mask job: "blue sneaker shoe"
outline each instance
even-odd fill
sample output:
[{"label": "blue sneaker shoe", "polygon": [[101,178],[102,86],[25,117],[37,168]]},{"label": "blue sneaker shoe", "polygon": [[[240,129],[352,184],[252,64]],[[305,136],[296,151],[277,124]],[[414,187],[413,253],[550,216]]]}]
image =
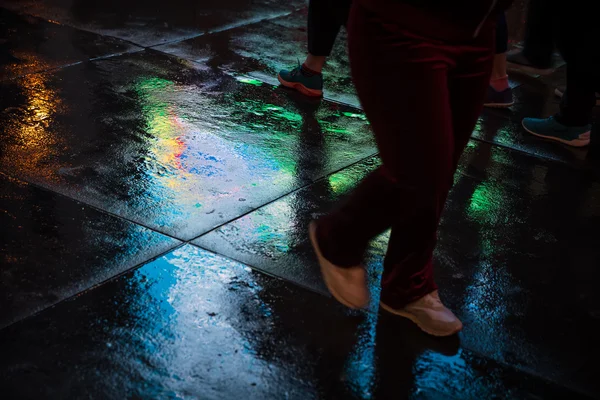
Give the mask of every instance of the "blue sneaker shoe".
[{"label": "blue sneaker shoe", "polygon": [[528,118],[523,118],[522,125],[526,131],[536,136],[566,144],[575,147],[584,147],[590,144],[590,137],[591,125],[589,124],[584,126],[570,127],[557,122],[554,116],[552,116],[546,119]]},{"label": "blue sneaker shoe", "polygon": [[323,78],[321,74],[307,75],[303,73],[301,64],[297,67],[291,70],[283,70],[278,73],[278,80],[283,86],[294,89],[307,96],[316,97],[321,97],[323,93]]},{"label": "blue sneaker shoe", "polygon": [[512,89],[510,87],[502,91],[495,90],[492,86],[488,86],[485,103],[484,102],[484,106],[488,107],[497,108],[506,108],[511,106],[514,104],[513,99]]}]

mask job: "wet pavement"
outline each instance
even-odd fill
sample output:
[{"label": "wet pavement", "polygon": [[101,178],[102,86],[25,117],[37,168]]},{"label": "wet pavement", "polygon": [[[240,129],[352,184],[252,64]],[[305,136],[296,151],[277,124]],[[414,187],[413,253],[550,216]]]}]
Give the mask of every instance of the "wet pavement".
[{"label": "wet pavement", "polygon": [[[372,310],[364,315],[347,310],[327,296],[306,236],[308,222],[344,197],[379,161],[370,130],[351,85],[342,31],[325,75],[325,99],[315,102],[276,86],[275,73],[304,57],[306,5],[301,1],[240,0],[159,2],[155,1],[0,0],[0,392],[8,399],[53,398],[199,398],[375,399],[600,398],[600,386],[593,373],[600,351],[596,337],[600,327],[600,296],[594,285],[600,276],[600,168],[592,150],[567,148],[526,135],[520,126],[522,116],[550,116],[559,107],[553,86],[564,82],[564,66],[550,77],[511,76],[516,105],[509,110],[485,110],[462,159],[441,225],[435,266],[442,297],[466,325],[457,338],[431,339],[406,321]],[[387,238],[384,233],[368,249],[372,284],[376,288]],[[523,5],[519,2],[509,15],[512,45],[517,45],[522,33]]]}]

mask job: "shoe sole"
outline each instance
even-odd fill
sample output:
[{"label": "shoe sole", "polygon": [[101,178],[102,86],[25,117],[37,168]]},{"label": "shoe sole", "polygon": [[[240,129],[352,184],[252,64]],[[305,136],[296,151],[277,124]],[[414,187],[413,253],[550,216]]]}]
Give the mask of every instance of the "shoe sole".
[{"label": "shoe sole", "polygon": [[556,69],[552,68],[546,69],[541,69],[511,62],[507,62],[507,70],[514,72],[518,72],[527,74],[531,74],[543,76],[547,76],[552,74]]},{"label": "shoe sole", "polygon": [[428,334],[438,337],[444,337],[451,336],[456,334],[462,330],[462,326],[452,331],[444,332],[431,329],[426,327],[412,314],[394,309],[388,306],[382,302],[380,302],[380,306],[386,311],[392,314],[403,317],[408,319],[414,323],[423,331]]},{"label": "shoe sole", "polygon": [[551,136],[542,135],[535,132],[527,128],[523,122],[522,123],[523,128],[529,133],[535,136],[549,140],[555,141],[564,144],[574,147],[587,147],[590,143],[590,139],[577,139],[570,141]]},{"label": "shoe sole", "polygon": [[323,93],[321,90],[311,89],[308,88],[302,84],[297,82],[290,82],[286,81],[278,74],[278,81],[284,86],[288,88],[293,89],[298,91],[304,95],[311,97],[322,97]]},{"label": "shoe sole", "polygon": [[[564,94],[562,91],[557,88],[554,91],[555,95],[560,98],[562,98]],[[596,106],[600,106],[600,98],[597,98],[596,101]]]},{"label": "shoe sole", "polygon": [[562,98],[564,94],[562,91],[557,88],[554,91],[555,95],[560,98]]},{"label": "shoe sole", "polygon": [[346,299],[340,294],[337,292],[331,283],[331,279],[326,270],[330,268],[329,266],[330,262],[326,260],[321,251],[317,241],[316,234],[316,225],[314,222],[309,225],[309,234],[310,240],[317,257],[320,266],[321,274],[325,283],[327,288],[333,297],[339,302],[349,308],[354,309],[364,309],[368,307],[368,303],[365,305],[357,305]]},{"label": "shoe sole", "polygon": [[512,103],[484,103],[485,108],[486,107],[493,108],[508,108],[514,105],[514,102],[510,102]]}]

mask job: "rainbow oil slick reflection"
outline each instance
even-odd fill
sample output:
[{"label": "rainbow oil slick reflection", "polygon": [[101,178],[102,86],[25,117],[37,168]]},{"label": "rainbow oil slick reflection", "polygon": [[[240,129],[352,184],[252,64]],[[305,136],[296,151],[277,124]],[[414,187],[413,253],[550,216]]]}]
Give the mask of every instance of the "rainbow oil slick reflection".
[{"label": "rainbow oil slick reflection", "polygon": [[29,81],[21,90],[37,84],[29,105],[31,124],[20,124],[20,108],[15,107],[10,122],[20,134],[20,141],[28,141],[39,148],[34,158],[24,148],[10,147],[16,162],[43,165],[42,171],[16,166],[10,170],[18,176],[31,174],[38,184],[47,185],[52,181],[57,191],[175,237],[189,240],[294,190],[375,153],[372,136],[363,115],[346,106],[327,104],[317,107],[292,99],[277,89],[245,77],[225,75],[207,68],[192,69],[186,62],[175,62],[170,58],[142,52],[84,63],[46,75],[32,75],[26,79],[51,79],[49,83]]},{"label": "rainbow oil slick reflection", "polygon": [[[303,117],[277,105],[246,99],[235,101],[229,94],[222,100],[208,92],[203,96],[195,87],[156,77],[138,79],[135,86],[145,121],[148,147],[139,168],[148,180],[146,195],[168,206],[170,215],[157,214],[154,223],[158,225],[167,225],[174,214],[182,216],[199,213],[210,213],[221,210],[229,204],[244,205],[249,190],[258,190],[267,186],[293,186],[297,173],[295,160],[288,154],[295,148]],[[247,140],[236,139],[236,133],[241,131]],[[266,132],[270,135],[266,144],[263,136]],[[284,152],[276,150],[282,147],[288,150]],[[204,111],[208,112],[208,118],[203,117]],[[255,134],[261,140],[255,141]]]}]

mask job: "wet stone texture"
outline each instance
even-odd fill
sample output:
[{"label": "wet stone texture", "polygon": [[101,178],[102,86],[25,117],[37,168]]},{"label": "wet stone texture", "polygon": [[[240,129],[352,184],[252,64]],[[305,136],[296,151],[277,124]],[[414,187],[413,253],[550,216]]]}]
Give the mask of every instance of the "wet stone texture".
[{"label": "wet stone texture", "polygon": [[[272,203],[229,224],[223,226],[196,240],[195,244],[251,265],[272,274],[295,282],[319,292],[326,293],[326,289],[322,281],[318,265],[314,263],[311,246],[307,241],[308,226],[311,221],[330,209],[332,205],[343,198],[343,194],[353,188],[356,183],[380,164],[378,158],[372,158],[329,176],[313,185]],[[386,250],[379,249],[379,256]]]},{"label": "wet stone texture", "polygon": [[28,75],[1,85],[2,90],[0,122],[5,128],[6,136],[1,144],[0,166],[5,171],[179,238],[188,240],[321,177],[374,154],[376,150],[364,115],[355,109],[330,103],[314,104],[296,100],[285,91],[242,77],[235,78],[210,69],[194,69],[185,62],[152,51],[100,60],[45,74]]},{"label": "wet stone texture", "polygon": [[394,318],[350,315],[333,301],[255,272],[240,264],[187,245],[139,269],[44,313],[0,332],[0,372],[5,381],[3,393],[28,398],[82,398],[92,393],[97,398],[190,398],[217,399],[242,397],[251,399],[272,398],[304,399],[389,398],[474,398],[538,398],[552,395],[578,397],[560,387],[531,376],[524,377],[516,370],[482,358],[473,352],[458,349],[456,340],[432,340]]},{"label": "wet stone texture", "polygon": [[[302,62],[307,52],[307,36],[306,27],[307,9],[289,15],[271,20],[192,39],[160,46],[155,49],[206,65],[219,67],[225,71],[235,73],[245,73],[261,81],[277,84],[277,75],[280,70],[294,68],[298,61]],[[357,98],[351,81],[349,64],[346,49],[346,31],[342,28],[323,72],[325,98],[359,106],[359,102]]]},{"label": "wet stone texture", "polygon": [[266,0],[172,0],[167,2],[159,0],[50,0],[43,1],[34,0],[0,0],[0,6],[85,30],[130,41],[138,45],[146,47],[196,36],[207,32],[226,29],[233,26],[246,24],[287,14],[303,6],[305,1],[299,0],[286,1]]},{"label": "wet stone texture", "polygon": [[566,146],[558,146],[553,142],[541,140],[525,131],[522,127],[521,122],[523,118],[532,116],[547,117],[553,115],[559,111],[560,98],[554,95],[554,87],[546,85],[538,81],[534,81],[536,84],[522,85],[513,90],[514,106],[506,110],[485,110],[474,132],[473,137],[535,155],[539,157],[561,161],[577,167],[585,166],[587,157],[587,149],[574,148]]},{"label": "wet stone texture", "polygon": [[[521,122],[523,118],[534,116],[544,118],[554,115],[559,111],[560,99],[554,92],[555,87],[559,86],[563,80],[559,78],[551,81],[558,83],[548,85],[539,80],[534,80],[529,84],[524,84],[513,90],[514,106],[507,110],[491,109],[485,109],[473,133],[473,137],[540,157],[565,163],[579,169],[589,169],[598,171],[598,157],[592,157],[589,149],[557,145],[553,142],[540,139],[523,130]],[[600,115],[600,109],[596,107],[593,118],[597,119]],[[562,75],[563,69],[557,71],[557,75]]]},{"label": "wet stone texture", "polygon": [[[593,176],[577,175],[561,164],[544,161],[479,142],[472,142],[465,153],[442,223],[436,257],[436,278],[446,301],[466,324],[462,346],[494,359],[540,375],[549,380],[563,382],[583,392],[594,393],[600,389],[594,377],[580,372],[589,370],[599,355],[595,335],[600,326],[598,315],[600,300],[594,283],[599,276],[600,254],[593,244],[600,242],[600,232],[595,228],[600,220],[600,181]],[[378,165],[377,160],[370,160],[332,175],[310,187],[280,200],[200,238],[197,244],[322,293],[326,292],[313,259],[306,234],[310,220],[325,211],[369,171]],[[373,265],[379,265],[387,245],[387,235],[382,235],[372,246]]]},{"label": "wet stone texture", "polygon": [[142,49],[127,42],[82,31],[48,22],[38,18],[14,13],[0,8],[0,81],[33,72],[37,72],[72,64],[94,58],[141,50]]},{"label": "wet stone texture", "polygon": [[179,242],[127,221],[107,215],[84,205],[54,193],[39,189],[14,179],[10,179],[0,173],[0,329],[19,319],[23,318],[115,276],[176,246]]},{"label": "wet stone texture", "polygon": [[[553,87],[564,83],[564,67],[548,77],[510,75],[516,103],[510,110],[484,110],[462,159],[442,222],[435,257],[436,278],[444,300],[466,324],[460,336],[444,339],[429,338],[409,321],[373,310],[354,314],[328,297],[306,237],[308,223],[341,201],[379,162],[367,119],[360,110],[349,76],[343,28],[325,72],[325,100],[315,102],[277,86],[276,73],[306,56],[306,2],[262,0],[177,1],[0,0],[0,394],[8,399],[122,398],[259,399],[560,399],[600,398],[600,387],[593,372],[600,355],[596,337],[600,327],[600,298],[595,286],[600,274],[600,166],[591,151],[548,143],[523,133],[520,123],[524,116],[545,117],[559,109]],[[375,238],[367,256],[375,305],[388,234]],[[525,0],[508,13],[511,47],[522,39]]]}]

